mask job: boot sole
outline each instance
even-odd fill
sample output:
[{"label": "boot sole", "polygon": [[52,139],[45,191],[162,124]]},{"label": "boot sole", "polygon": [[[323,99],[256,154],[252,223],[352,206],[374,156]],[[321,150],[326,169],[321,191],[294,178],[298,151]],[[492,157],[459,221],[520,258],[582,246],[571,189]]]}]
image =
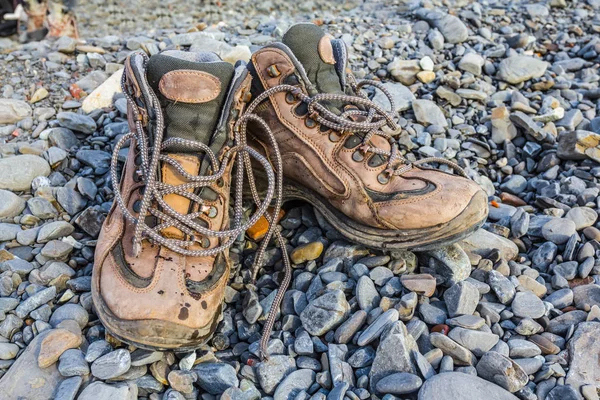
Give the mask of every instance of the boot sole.
[{"label": "boot sole", "polygon": [[[298,184],[283,183],[283,202],[298,200],[309,202],[324,218],[331,225],[350,241],[375,249],[384,250],[401,250],[426,251],[453,244],[467,237],[481,227],[487,219],[487,195],[482,191],[476,193],[463,211],[453,219],[445,223],[430,227],[419,229],[393,230],[376,228],[359,223],[345,215],[334,207],[324,198],[310,189]],[[266,191],[266,179],[262,178],[260,174],[255,172],[255,176],[259,192],[263,196]]]},{"label": "boot sole", "polygon": [[[218,308],[210,325],[209,333],[200,337],[194,337],[198,330],[170,322],[158,320],[125,320],[118,317],[111,311],[99,292],[99,282],[94,278],[92,289],[92,297],[96,312],[100,320],[110,335],[121,341],[139,348],[155,351],[172,351],[178,353],[183,353],[196,350],[208,341],[213,335],[219,322],[222,318],[222,308]],[[149,331],[161,332],[159,335],[148,336],[140,332]],[[168,339],[174,337],[181,336],[182,331],[186,332],[185,337],[180,339]],[[174,335],[169,332],[176,332]]]}]

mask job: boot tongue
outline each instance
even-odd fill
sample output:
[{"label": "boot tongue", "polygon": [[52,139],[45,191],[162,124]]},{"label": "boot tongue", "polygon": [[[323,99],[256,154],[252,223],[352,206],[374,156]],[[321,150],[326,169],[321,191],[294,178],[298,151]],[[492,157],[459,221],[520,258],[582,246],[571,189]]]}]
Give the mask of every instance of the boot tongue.
[{"label": "boot tongue", "polygon": [[[228,89],[234,74],[234,67],[229,63],[221,61],[214,53],[198,52],[167,51],[150,57],[147,67],[147,77],[150,85],[159,98],[163,109],[165,126],[164,140],[171,138],[179,138],[197,141],[209,145],[213,142],[215,133],[227,95]],[[197,152],[192,148],[181,146],[179,147],[166,149],[173,152]]]},{"label": "boot tongue", "polygon": [[286,33],[281,41],[289,48],[303,66],[308,78],[320,93],[344,94],[343,88],[335,66],[336,61],[334,57],[333,50],[330,37],[319,27],[313,24],[307,23],[293,25]]}]

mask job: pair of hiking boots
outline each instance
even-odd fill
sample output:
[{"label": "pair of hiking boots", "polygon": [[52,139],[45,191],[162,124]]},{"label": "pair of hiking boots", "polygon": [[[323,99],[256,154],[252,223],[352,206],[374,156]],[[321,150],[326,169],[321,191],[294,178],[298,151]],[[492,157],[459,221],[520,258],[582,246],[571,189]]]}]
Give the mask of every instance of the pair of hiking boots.
[{"label": "pair of hiking boots", "polygon": [[[133,53],[126,61],[122,85],[128,101],[128,119],[131,132],[119,140],[114,149],[111,171],[115,200],[97,242],[93,280],[93,298],[98,316],[112,335],[139,348],[191,350],[206,342],[218,325],[230,269],[229,246],[264,214],[271,225],[254,259],[257,272],[266,246],[274,236],[283,252],[285,275],[266,323],[261,347],[263,354],[291,273],[285,245],[276,226],[282,202],[293,198],[310,202],[326,220],[350,240],[373,248],[424,250],[458,241],[479,227],[487,217],[487,196],[458,166],[443,159],[426,159],[411,163],[402,156],[393,137],[401,131],[392,113],[371,101],[360,90],[365,85],[375,85],[385,92],[394,107],[390,94],[377,82],[365,81],[357,83],[347,68],[347,52],[343,41],[332,39],[314,24],[299,24],[289,29],[282,41],[255,51],[248,65],[239,61],[235,67],[212,54],[169,50],[148,58],[144,53]],[[256,204],[254,214],[246,216],[242,207],[242,193],[249,193]],[[117,173],[117,156],[128,143],[129,151],[119,184]],[[425,163],[445,164],[459,173],[453,174],[425,167]]]}]

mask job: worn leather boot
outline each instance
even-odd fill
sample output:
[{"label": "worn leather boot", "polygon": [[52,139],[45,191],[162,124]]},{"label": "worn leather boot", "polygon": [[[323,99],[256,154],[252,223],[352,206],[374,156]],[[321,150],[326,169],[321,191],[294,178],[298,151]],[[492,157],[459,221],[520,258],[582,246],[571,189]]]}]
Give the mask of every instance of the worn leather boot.
[{"label": "worn leather boot", "polygon": [[[283,162],[284,186],[283,199],[301,199],[313,204],[326,220],[350,240],[375,248],[424,250],[458,241],[477,229],[485,221],[487,214],[487,195],[477,184],[467,178],[463,170],[455,164],[441,158],[430,158],[410,163],[401,153],[395,137],[402,131],[395,122],[397,116],[369,100],[360,90],[366,84],[376,86],[386,93],[394,109],[391,96],[378,82],[366,81],[357,84],[352,74],[348,72],[346,47],[341,40],[333,40],[314,24],[300,24],[290,28],[283,38],[283,42],[266,46],[253,54],[249,68],[253,78],[251,94],[256,101],[266,100],[254,111],[268,123],[276,138]],[[250,128],[252,145],[272,159],[271,147],[261,130]],[[447,170],[453,169],[458,175],[426,167],[427,163],[444,164]]]},{"label": "worn leather boot", "polygon": [[[240,129],[233,129],[248,97],[250,77],[243,65],[235,68],[211,53],[189,53],[178,51],[167,51],[148,58],[144,53],[135,53],[126,60],[122,87],[128,101],[128,119],[131,132],[117,142],[112,159],[111,174],[115,196],[113,205],[105,221],[96,247],[92,294],[97,315],[112,335],[137,347],[185,351],[196,348],[209,338],[220,320],[224,294],[230,270],[229,248],[236,238],[264,214],[275,193],[271,189],[250,218],[244,220],[241,198],[246,159],[257,158],[274,187],[274,174],[268,160],[246,145]],[[129,149],[120,181],[117,174],[118,158],[128,143]],[[232,213],[230,217],[230,189],[236,195],[231,202]],[[231,173],[234,162],[238,164],[235,176]]]}]

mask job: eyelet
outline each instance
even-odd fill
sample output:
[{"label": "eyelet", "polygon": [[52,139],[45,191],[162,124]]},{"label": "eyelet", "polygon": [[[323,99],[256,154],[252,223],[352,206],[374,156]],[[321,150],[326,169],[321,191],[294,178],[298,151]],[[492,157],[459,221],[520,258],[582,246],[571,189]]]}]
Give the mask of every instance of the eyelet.
[{"label": "eyelet", "polygon": [[293,93],[289,92],[287,92],[285,98],[286,102],[289,104],[294,104],[296,102],[296,98]]},{"label": "eyelet", "polygon": [[384,185],[390,182],[390,178],[386,172],[384,171],[382,171],[379,175],[378,173],[377,179],[380,184]]},{"label": "eyelet", "polygon": [[340,141],[341,139],[337,132],[333,131],[329,133],[329,139],[330,141],[335,143]]},{"label": "eyelet", "polygon": [[363,153],[360,151],[355,151],[352,155],[352,159],[357,162],[362,162],[364,159],[365,158]]},{"label": "eyelet", "polygon": [[142,204],[141,200],[136,200],[138,201],[135,201],[132,207],[133,211],[137,213],[139,213],[141,210],[141,206]]},{"label": "eyelet", "polygon": [[308,113],[308,106],[306,103],[302,102],[300,102],[293,110],[293,112],[296,116],[301,117],[303,117],[307,115]]},{"label": "eyelet", "polygon": [[362,139],[355,135],[349,135],[344,144],[344,147],[348,149],[356,148],[358,146],[362,143]]},{"label": "eyelet", "polygon": [[317,123],[314,119],[310,118],[306,118],[305,120],[305,124],[308,128],[312,128],[316,127]]},{"label": "eyelet", "polygon": [[223,187],[224,185],[224,180],[222,178],[218,178],[216,182],[218,187]]},{"label": "eyelet", "polygon": [[133,175],[133,179],[135,183],[138,183],[142,181],[142,176],[141,171],[137,170],[135,170]]},{"label": "eyelet", "polygon": [[273,64],[267,68],[267,72],[269,76],[273,78],[277,77],[281,75],[281,73],[278,69],[276,64]]},{"label": "eyelet", "polygon": [[208,238],[204,237],[203,237],[200,242],[201,247],[206,248],[208,248],[210,245],[210,240]]},{"label": "eyelet", "polygon": [[211,206],[210,207],[207,214],[209,218],[213,218],[217,216],[218,212],[216,208],[217,207]]},{"label": "eyelet", "polygon": [[138,166],[142,164],[142,159],[141,155],[137,155],[135,158],[134,162],[136,166]]},{"label": "eyelet", "polygon": [[138,190],[138,192],[142,195],[144,195],[146,186],[141,186]]}]

